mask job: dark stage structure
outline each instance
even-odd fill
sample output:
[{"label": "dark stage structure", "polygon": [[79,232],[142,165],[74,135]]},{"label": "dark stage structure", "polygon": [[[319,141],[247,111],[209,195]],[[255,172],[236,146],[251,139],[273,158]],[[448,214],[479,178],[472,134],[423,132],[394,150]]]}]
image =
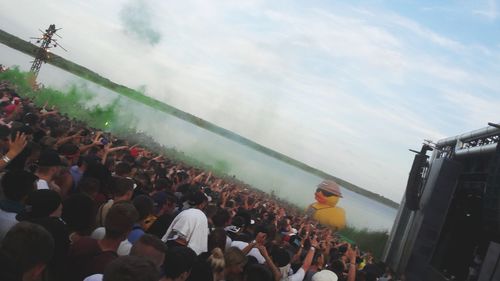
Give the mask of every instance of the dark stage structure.
[{"label": "dark stage structure", "polygon": [[407,281],[442,281],[446,280],[469,281],[485,281],[500,280],[500,150],[499,146],[500,126],[490,122],[488,127],[441,140],[436,143],[427,141],[420,151],[412,151],[416,154],[409,177],[405,196],[402,201],[384,253],[383,259],[387,265],[400,274],[404,274]]}]

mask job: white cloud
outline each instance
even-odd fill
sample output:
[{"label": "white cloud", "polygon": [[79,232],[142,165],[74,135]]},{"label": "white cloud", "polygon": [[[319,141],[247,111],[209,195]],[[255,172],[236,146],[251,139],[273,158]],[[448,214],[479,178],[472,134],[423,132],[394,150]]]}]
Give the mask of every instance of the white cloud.
[{"label": "white cloud", "polygon": [[486,18],[489,20],[496,20],[498,16],[498,12],[496,0],[487,0],[486,3],[485,7],[483,9],[475,10],[474,9],[473,13]]}]

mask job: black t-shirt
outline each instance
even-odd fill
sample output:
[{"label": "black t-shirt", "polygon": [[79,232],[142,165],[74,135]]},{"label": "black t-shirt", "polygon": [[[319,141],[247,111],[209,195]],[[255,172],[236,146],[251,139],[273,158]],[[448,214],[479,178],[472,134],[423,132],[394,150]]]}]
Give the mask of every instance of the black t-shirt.
[{"label": "black t-shirt", "polygon": [[174,216],[169,214],[164,214],[160,216],[159,216],[154,223],[150,226],[146,232],[147,233],[154,235],[161,239],[165,234],[168,228],[172,222],[174,218]]},{"label": "black t-shirt", "polygon": [[82,237],[71,245],[68,257],[68,276],[67,280],[80,281],[89,276],[95,274],[103,274],[108,264],[118,257],[115,251],[103,251],[100,247],[97,240],[87,237]]},{"label": "black t-shirt", "polygon": [[384,271],[379,267],[375,264],[366,264],[366,265],[363,270],[365,272],[367,281],[376,281],[378,277],[381,277],[384,273]]}]

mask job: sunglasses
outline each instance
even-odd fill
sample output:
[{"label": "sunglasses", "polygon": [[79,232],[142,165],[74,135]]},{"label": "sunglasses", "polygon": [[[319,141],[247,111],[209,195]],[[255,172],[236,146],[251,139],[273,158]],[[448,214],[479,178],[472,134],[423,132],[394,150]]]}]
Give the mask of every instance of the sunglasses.
[{"label": "sunglasses", "polygon": [[322,189],[320,188],[319,188],[315,190],[317,191],[315,192],[321,192],[324,196],[328,197],[336,195],[336,194],[333,193]]}]

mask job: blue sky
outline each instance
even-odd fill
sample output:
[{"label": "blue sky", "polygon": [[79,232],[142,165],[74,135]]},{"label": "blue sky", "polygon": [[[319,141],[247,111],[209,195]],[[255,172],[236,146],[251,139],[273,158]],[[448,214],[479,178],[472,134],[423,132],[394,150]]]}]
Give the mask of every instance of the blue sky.
[{"label": "blue sky", "polygon": [[377,1],[204,1],[200,0],[180,1],[57,1],[43,2],[1,0],[0,28],[24,38],[35,35],[38,28],[44,28],[52,23],[62,27],[63,43],[70,52],[61,54],[115,81],[134,88],[145,86],[147,94],[320,169],[398,201],[402,196],[413,155],[406,149],[419,147],[423,139],[438,139],[481,127],[492,121],[499,121],[500,91],[500,25],[497,1]]}]

